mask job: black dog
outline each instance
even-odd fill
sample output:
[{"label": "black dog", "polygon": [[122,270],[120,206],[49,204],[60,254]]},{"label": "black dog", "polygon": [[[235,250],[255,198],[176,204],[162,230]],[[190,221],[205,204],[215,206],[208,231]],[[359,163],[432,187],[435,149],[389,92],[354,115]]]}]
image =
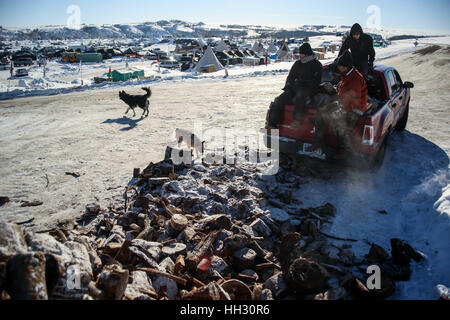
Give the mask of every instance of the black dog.
[{"label": "black dog", "polygon": [[147,92],[147,94],[145,95],[130,95],[125,92],[126,91],[121,91],[119,94],[120,99],[126,103],[129,107],[126,112],[125,115],[129,112],[130,109],[132,109],[135,117],[136,115],[134,108],[138,107],[144,110],[143,117],[146,113],[146,118],[149,114],[149,107],[150,105],[149,100],[152,95],[152,92],[150,88],[143,88],[141,89]]}]

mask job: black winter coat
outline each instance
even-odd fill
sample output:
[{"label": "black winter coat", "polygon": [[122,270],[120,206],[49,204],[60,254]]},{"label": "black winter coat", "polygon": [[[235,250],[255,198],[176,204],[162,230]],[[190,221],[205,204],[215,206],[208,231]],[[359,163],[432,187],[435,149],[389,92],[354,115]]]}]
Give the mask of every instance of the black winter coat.
[{"label": "black winter coat", "polygon": [[315,95],[318,91],[320,85],[322,81],[322,77],[323,67],[321,63],[316,59],[312,61],[307,63],[303,63],[299,60],[295,62],[289,73],[284,90],[287,91],[296,91],[300,89],[306,89],[309,95]]},{"label": "black winter coat", "polygon": [[375,57],[375,52],[373,44],[373,40],[371,36],[362,32],[360,39],[356,41],[350,34],[345,40],[339,53],[340,57],[346,50],[350,49],[354,60],[368,59],[369,64],[373,64]]}]

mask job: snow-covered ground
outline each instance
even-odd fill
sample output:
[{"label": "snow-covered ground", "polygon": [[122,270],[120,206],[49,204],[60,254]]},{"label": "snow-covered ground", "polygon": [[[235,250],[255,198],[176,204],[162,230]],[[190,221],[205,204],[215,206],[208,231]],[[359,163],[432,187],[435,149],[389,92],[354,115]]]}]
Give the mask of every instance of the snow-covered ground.
[{"label": "snow-covered ground", "polygon": [[[95,84],[92,78],[102,76],[111,69],[125,69],[127,61],[123,57],[107,60],[102,63],[84,63],[80,69],[80,64],[63,63],[59,60],[53,60],[48,63],[45,78],[43,74],[43,68],[35,65],[28,68],[29,76],[20,78],[10,77],[9,70],[0,71],[0,100],[9,99],[17,97],[36,96],[66,93],[78,91],[114,88],[159,82],[187,81],[198,79],[222,78],[226,75],[224,71],[208,74],[196,74],[189,72],[182,72],[178,70],[159,69],[154,61],[135,59],[128,60],[129,66],[145,70],[145,76],[151,79],[142,81],[132,80],[122,83]],[[294,62],[283,62],[279,63],[273,63],[267,66],[246,67],[240,66],[231,66],[228,71],[229,77],[233,78],[245,76],[258,76],[276,73],[287,73]],[[393,41],[387,48],[376,48],[377,56],[379,60],[410,52],[416,49],[414,45],[414,40]],[[310,39],[313,48],[322,46],[324,42],[337,44],[341,43],[341,38],[334,36],[317,36]],[[428,43],[439,43],[450,44],[450,36],[440,38],[429,38],[421,40],[418,48],[423,48]],[[152,45],[150,48],[159,48],[165,51],[174,50],[174,46],[169,44]],[[335,59],[338,53],[333,54],[328,52],[323,63],[328,63]],[[83,86],[80,85],[83,78]]]},{"label": "snow-covered ground", "polygon": [[[133,168],[144,167],[163,158],[166,146],[175,144],[173,133],[176,128],[193,129],[195,121],[201,120],[205,129],[210,128],[243,130],[263,127],[268,104],[281,92],[290,63],[267,67],[240,68],[230,69],[230,77],[225,78],[223,73],[204,76],[197,81],[170,72],[165,80],[152,82],[153,94],[150,117],[146,119],[122,117],[126,107],[118,98],[118,85],[104,85],[101,90],[89,89],[62,95],[21,98],[0,102],[0,195],[10,197],[12,202],[0,207],[0,221],[19,222],[34,217],[32,228],[40,230],[51,226],[57,221],[81,215],[87,203],[98,202],[103,206],[123,202],[121,195],[132,174]],[[390,238],[398,237],[408,242],[429,257],[426,263],[415,266],[411,282],[399,283],[395,299],[436,299],[435,287],[439,284],[450,286],[450,175],[449,166],[450,144],[450,80],[449,49],[444,49],[428,55],[404,54],[414,49],[411,40],[395,42],[392,46],[376,51],[382,63],[396,67],[404,80],[416,83],[412,95],[410,120],[407,132],[395,134],[390,141],[386,162],[379,173],[357,173],[350,169],[341,168],[327,181],[312,179],[300,188],[296,196],[303,202],[302,207],[317,207],[329,201],[337,207],[338,214],[329,232],[339,236],[359,239],[353,248],[359,258],[367,253],[372,242],[389,249]],[[40,200],[44,205],[34,208],[20,208],[20,200]],[[142,83],[130,83],[126,91],[139,94]],[[64,173],[79,171],[83,175],[77,179]],[[103,72],[92,67],[92,72]],[[379,214],[384,209],[388,214]]]}]

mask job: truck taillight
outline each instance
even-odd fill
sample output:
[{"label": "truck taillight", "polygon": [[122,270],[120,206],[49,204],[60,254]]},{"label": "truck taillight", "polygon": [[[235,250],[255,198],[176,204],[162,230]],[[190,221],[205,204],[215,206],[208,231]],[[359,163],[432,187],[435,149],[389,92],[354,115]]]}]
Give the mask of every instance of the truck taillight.
[{"label": "truck taillight", "polygon": [[365,145],[372,146],[374,143],[374,127],[370,125],[365,125],[363,134],[362,139],[362,144]]}]

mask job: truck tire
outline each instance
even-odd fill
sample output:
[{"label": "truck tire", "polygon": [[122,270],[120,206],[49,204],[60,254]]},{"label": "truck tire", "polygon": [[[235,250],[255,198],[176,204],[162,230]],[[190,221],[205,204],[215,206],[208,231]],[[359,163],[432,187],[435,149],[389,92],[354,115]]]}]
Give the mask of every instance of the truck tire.
[{"label": "truck tire", "polygon": [[397,124],[395,128],[398,131],[404,131],[406,128],[408,122],[409,114],[409,101],[406,108],[406,109],[403,116],[399,122]]},{"label": "truck tire", "polygon": [[382,166],[384,162],[387,148],[388,144],[388,139],[387,136],[384,140],[382,145],[376,156],[371,159],[371,169],[375,171],[379,171]]}]

